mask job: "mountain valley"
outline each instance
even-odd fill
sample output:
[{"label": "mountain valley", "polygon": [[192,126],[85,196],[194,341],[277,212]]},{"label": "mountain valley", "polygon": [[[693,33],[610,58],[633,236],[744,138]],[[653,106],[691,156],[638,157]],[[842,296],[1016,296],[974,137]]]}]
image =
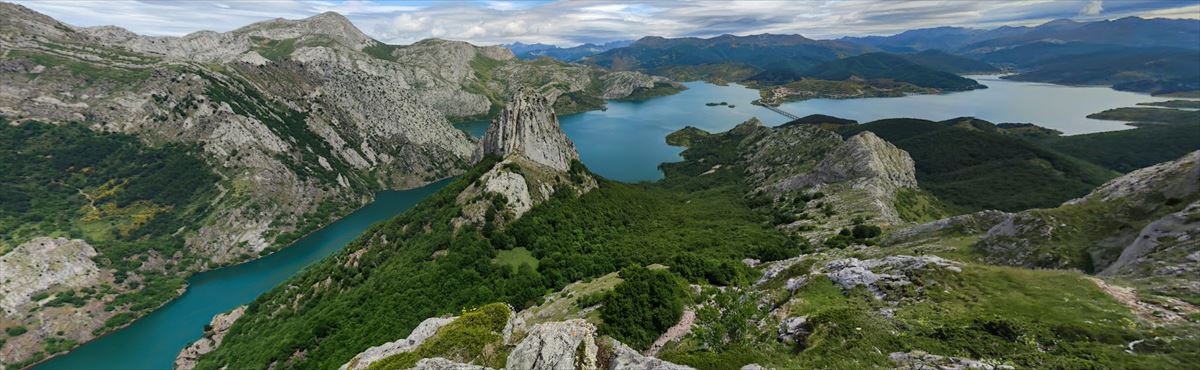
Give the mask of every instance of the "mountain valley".
[{"label": "mountain valley", "polygon": [[[386,27],[443,28],[410,17],[365,24],[359,8],[306,5],[299,19],[277,18],[175,36],[141,34],[116,26],[76,26],[53,19],[54,6],[26,1],[0,6],[0,369],[148,368],[205,369],[642,369],[857,369],[1190,368],[1200,357],[1200,143],[1200,20],[1130,17],[1063,19],[1027,26],[921,28],[889,35],[814,39],[797,34],[725,33],[726,16],[710,31],[561,45],[524,37],[491,44],[424,37],[403,45]],[[493,11],[519,13],[571,4],[488,4]],[[1048,111],[1031,119],[996,111]],[[933,98],[961,106],[959,110],[928,104]],[[135,335],[81,351],[131,330]],[[152,338],[163,329],[191,334]],[[155,315],[190,316],[189,324]],[[445,3],[436,9],[476,6]]]}]

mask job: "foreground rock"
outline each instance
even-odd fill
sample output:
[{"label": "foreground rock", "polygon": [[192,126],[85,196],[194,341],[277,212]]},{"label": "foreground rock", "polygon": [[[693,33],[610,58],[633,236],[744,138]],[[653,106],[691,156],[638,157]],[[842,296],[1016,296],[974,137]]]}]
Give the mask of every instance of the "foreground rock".
[{"label": "foreground rock", "polygon": [[909,352],[899,352],[891,353],[889,357],[896,365],[896,369],[913,370],[938,369],[945,370],[975,369],[990,370],[1013,369],[1013,366],[1001,365],[995,365],[990,363],[963,358],[942,356],[930,354],[920,351],[913,351]]},{"label": "foreground rock", "polygon": [[571,320],[562,322],[552,322],[535,325],[509,355],[506,366],[508,370],[556,370],[597,369],[597,356],[596,329],[593,325],[582,320]]},{"label": "foreground rock", "polygon": [[[428,339],[434,336],[440,328],[454,321],[457,317],[440,318],[442,317],[428,318],[412,330],[408,337],[395,341],[369,348],[355,356],[348,362],[340,367],[341,370],[363,370],[369,368],[371,364],[391,356],[401,353],[410,352],[414,350]],[[428,364],[432,367],[437,364]]]},{"label": "foreground rock", "polygon": [[195,368],[197,359],[201,356],[214,350],[221,345],[222,341],[229,329],[245,312],[247,306],[242,305],[229,312],[224,313],[214,316],[209,325],[202,338],[184,348],[177,356],[174,363],[175,370],[190,370]]}]

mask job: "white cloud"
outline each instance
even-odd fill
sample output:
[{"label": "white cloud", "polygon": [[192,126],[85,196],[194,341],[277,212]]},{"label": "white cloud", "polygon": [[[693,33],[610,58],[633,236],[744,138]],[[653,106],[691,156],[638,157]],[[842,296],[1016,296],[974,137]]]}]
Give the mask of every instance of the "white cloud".
[{"label": "white cloud", "polygon": [[1087,16],[1091,17],[1098,16],[1104,10],[1103,7],[1102,0],[1091,0],[1081,9],[1079,14],[1083,16]]},{"label": "white cloud", "polygon": [[1152,0],[1104,4],[1096,0],[975,1],[821,0],[788,1],[766,0],[664,2],[640,2],[628,0],[598,0],[442,2],[437,1],[416,3],[364,0],[317,0],[227,1],[220,3],[190,1],[110,0],[13,0],[71,24],[86,26],[114,24],[139,33],[157,35],[180,35],[200,30],[228,31],[250,23],[278,17],[299,19],[332,10],[349,17],[358,27],[371,36],[389,43],[409,43],[431,37],[464,40],[483,45],[510,42],[549,43],[567,46],[584,43],[638,38],[649,35],[672,37],[708,37],[727,33],[741,35],[761,33],[801,34],[813,38],[892,34],[915,28],[942,26],[992,27],[1004,25],[1032,25],[1057,18],[1086,17],[1103,12],[1105,19],[1140,14],[1167,17],[1200,18],[1200,6],[1195,3]]}]

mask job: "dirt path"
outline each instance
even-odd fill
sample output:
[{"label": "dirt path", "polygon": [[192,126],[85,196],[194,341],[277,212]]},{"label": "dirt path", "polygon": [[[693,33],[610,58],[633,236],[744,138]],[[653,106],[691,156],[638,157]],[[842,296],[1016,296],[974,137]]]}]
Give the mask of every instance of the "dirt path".
[{"label": "dirt path", "polygon": [[1172,298],[1167,298],[1167,305],[1158,305],[1138,300],[1136,292],[1133,288],[1111,285],[1099,278],[1089,277],[1095,284],[1119,302],[1127,306],[1140,318],[1148,321],[1156,322],[1182,320],[1187,319],[1184,315],[1200,311],[1197,307],[1185,302]]},{"label": "dirt path", "polygon": [[670,328],[657,339],[653,343],[643,354],[649,356],[654,356],[668,343],[681,338],[688,333],[695,320],[696,316],[694,311],[690,309],[685,309],[678,323]]}]

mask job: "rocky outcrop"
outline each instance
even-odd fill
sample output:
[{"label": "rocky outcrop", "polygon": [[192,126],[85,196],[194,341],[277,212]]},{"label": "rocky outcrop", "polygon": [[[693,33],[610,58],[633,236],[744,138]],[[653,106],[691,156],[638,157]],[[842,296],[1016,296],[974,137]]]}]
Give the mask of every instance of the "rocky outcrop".
[{"label": "rocky outcrop", "polygon": [[[894,301],[902,297],[888,297],[890,292],[913,284],[914,277],[932,268],[940,269],[952,272],[961,272],[962,263],[945,259],[935,256],[911,256],[899,255],[876,259],[860,260],[856,258],[839,259],[828,262],[819,271],[844,290],[850,290],[857,286],[862,286],[866,288],[878,299],[885,299]],[[918,292],[924,288],[918,285],[916,289]]]},{"label": "rocky outcrop", "polygon": [[504,110],[495,118],[482,138],[473,158],[477,161],[487,154],[503,158],[512,155],[519,155],[556,170],[565,172],[569,170],[573,161],[578,161],[578,155],[572,142],[563,132],[548,100],[540,94],[532,90],[524,89],[515,93]]},{"label": "rocky outcrop", "polygon": [[[457,202],[462,205],[461,215],[453,221],[457,228],[469,224],[482,225],[488,222],[506,223],[515,220],[536,205],[548,200],[557,191],[573,191],[580,195],[598,186],[596,182],[578,163],[578,155],[571,140],[562,132],[554,113],[545,97],[531,90],[522,90],[515,94],[510,103],[492,122],[479,144],[473,157],[475,161],[482,161],[487,155],[502,158],[475,182],[457,196]],[[488,214],[494,214],[493,219],[488,219]]]},{"label": "rocky outcrop", "polygon": [[438,357],[434,358],[421,359],[412,367],[408,370],[492,370],[491,368],[475,365],[456,362],[443,358]]},{"label": "rocky outcrop", "polygon": [[214,316],[206,330],[201,338],[183,349],[177,356],[174,363],[174,369],[179,370],[190,370],[195,368],[197,359],[201,356],[214,350],[221,345],[223,339],[231,326],[237,320],[245,313],[246,305],[238,307],[231,311]]},{"label": "rocky outcrop", "polygon": [[666,84],[672,86],[673,88],[683,90],[683,86],[664,77],[658,76],[650,76],[639,72],[625,71],[619,71],[606,74],[600,78],[603,85],[603,90],[602,97],[605,99],[616,99],[625,97],[630,95],[638,89],[649,89],[653,88],[658,84]]},{"label": "rocky outcrop", "polygon": [[884,238],[883,244],[892,245],[924,240],[941,237],[951,234],[980,234],[986,232],[992,227],[1010,218],[1013,214],[994,210],[985,210],[978,212],[950,217],[893,231]]},{"label": "rocky outcrop", "polygon": [[891,223],[903,222],[894,208],[895,192],[902,188],[916,189],[917,185],[914,162],[907,152],[894,146],[868,131],[864,131],[848,139],[823,157],[812,171],[784,179],[767,186],[774,191],[781,192],[809,188],[820,188],[832,186],[844,187],[866,193],[866,204],[876,212],[881,220]]},{"label": "rocky outcrop", "polygon": [[653,357],[643,355],[614,339],[609,339],[612,353],[607,370],[695,370],[691,367],[672,363]]},{"label": "rocky outcrop", "polygon": [[808,321],[806,316],[787,317],[781,321],[778,330],[777,339],[782,342],[787,343],[803,343],[808,336],[812,332],[812,328]]},{"label": "rocky outcrop", "polygon": [[863,187],[874,186],[881,187],[880,191],[891,190],[901,187],[917,187],[914,162],[907,153],[868,131],[864,131],[848,139],[824,157],[812,172],[780,181],[772,186],[780,190],[785,190],[821,184],[852,182],[854,187]]},{"label": "rocky outcrop", "polygon": [[52,288],[68,290],[95,286],[101,282],[102,273],[99,267],[90,259],[99,255],[92,246],[83,240],[73,239],[41,237],[23,243],[0,258],[0,307],[6,315],[17,316],[24,311],[31,302],[31,297],[38,292],[46,292]]},{"label": "rocky outcrop", "polygon": [[[976,248],[985,253],[989,263],[1048,268],[1075,268],[1112,274],[1126,272],[1145,277],[1162,270],[1165,275],[1175,275],[1167,271],[1183,273],[1190,270],[1185,256],[1198,250],[1190,235],[1195,228],[1194,203],[1200,199],[1200,150],[1176,160],[1137,170],[1112,180],[1085,196],[1065,203],[1057,208],[1028,210],[1016,214],[995,226],[976,244]],[[1158,265],[1153,269],[1128,268],[1136,262],[1147,266]],[[1150,253],[1170,249],[1169,253]]]},{"label": "rocky outcrop", "polygon": [[1200,272],[1200,234],[1200,201],[1192,203],[1182,210],[1169,214],[1150,223],[1143,227],[1134,241],[1125,247],[1116,261],[1098,274],[1102,275],[1136,274],[1148,276],[1168,276]]},{"label": "rocky outcrop", "polygon": [[996,365],[991,363],[963,358],[934,355],[921,351],[911,351],[909,352],[896,352],[889,354],[889,359],[896,365],[896,369],[913,370],[938,369],[945,370],[979,369],[986,370],[1014,369],[1012,366],[1004,365]]},{"label": "rocky outcrop", "polygon": [[1158,197],[1180,199],[1193,195],[1200,190],[1200,151],[1195,151],[1175,160],[1136,170],[1112,180],[1104,184],[1087,195],[1083,197],[1066,202],[1065,205],[1081,204],[1093,201],[1109,202],[1121,199],[1140,199],[1154,196]]},{"label": "rocky outcrop", "polygon": [[[364,370],[374,363],[397,354],[413,351],[428,339],[434,336],[440,328],[454,321],[456,317],[443,318],[436,317],[427,319],[414,328],[406,338],[369,348],[354,357],[338,369],[343,370]],[[427,364],[429,369],[460,369],[455,367],[431,367],[442,364],[441,362]]]},{"label": "rocky outcrop", "polygon": [[684,129],[672,134],[677,139],[688,137],[687,141],[702,142],[706,145],[728,145],[737,147],[738,156],[731,161],[728,157],[712,157],[700,158],[690,149],[682,154],[687,160],[684,165],[665,164],[664,169],[687,168],[703,168],[688,163],[699,161],[718,161],[705,164],[706,172],[692,174],[698,176],[740,169],[753,190],[749,195],[759,201],[770,201],[780,227],[791,230],[814,243],[819,243],[842,228],[854,227],[856,217],[884,227],[904,222],[896,208],[897,192],[918,191],[913,160],[906,152],[866,131],[844,140],[836,133],[810,125],[788,125],[772,128],[765,127],[756,119],[751,119],[723,133],[704,135],[692,129]]},{"label": "rocky outcrop", "polygon": [[560,322],[551,322],[535,325],[509,355],[506,365],[507,370],[574,370],[578,369],[593,370],[598,368],[596,355],[598,348],[595,340],[596,328],[588,322],[579,319]]}]

